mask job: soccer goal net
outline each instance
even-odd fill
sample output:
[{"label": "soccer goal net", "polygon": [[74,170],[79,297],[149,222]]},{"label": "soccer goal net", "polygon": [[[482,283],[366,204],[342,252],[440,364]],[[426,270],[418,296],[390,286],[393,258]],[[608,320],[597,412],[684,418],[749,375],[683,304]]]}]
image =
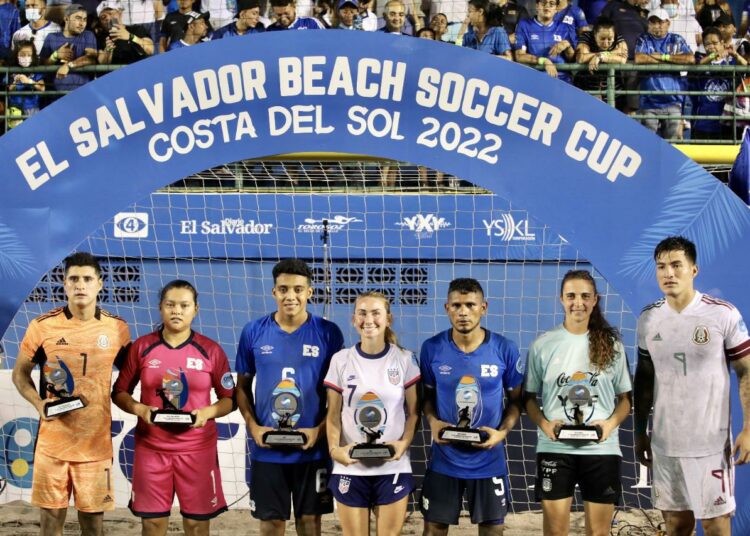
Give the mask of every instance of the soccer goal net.
[{"label": "soccer goal net", "polygon": [[[544,214],[531,215],[512,202],[453,177],[409,164],[371,160],[235,162],[191,177],[155,193],[115,215],[76,248],[91,251],[103,260],[105,285],[100,306],[128,320],[133,338],[149,333],[159,324],[158,295],[161,286],[178,277],[192,281],[199,291],[200,311],[193,328],[221,343],[233,365],[238,337],[244,324],[273,310],[271,268],[279,259],[293,257],[308,260],[315,273],[311,312],[329,317],[341,327],[348,346],[357,340],[350,321],[356,296],[366,290],[380,290],[391,299],[396,331],[402,344],[417,353],[423,340],[450,326],[443,308],[449,281],[457,277],[474,277],[482,283],[490,306],[484,325],[516,341],[524,357],[531,341],[563,320],[558,291],[561,278],[570,269],[591,269],[595,273],[607,319],[621,330],[632,370],[634,366],[635,318],[618,294],[578,252],[575,245],[544,224]],[[3,349],[0,473],[6,485],[0,501],[28,500],[30,494],[34,440],[39,421],[33,409],[14,391],[9,377],[27,324],[38,314],[64,303],[61,267],[54,268],[39,282],[15,317],[2,341]],[[506,441],[513,511],[538,509],[534,497],[536,429],[525,416]],[[246,432],[237,411],[221,421],[219,449],[224,488],[229,504],[248,508]],[[112,413],[117,506],[127,504],[133,453],[134,418],[115,409]],[[632,420],[626,420],[619,433],[624,455],[622,504],[627,507],[649,507],[646,471],[633,460]],[[414,473],[421,478],[429,458],[430,433],[421,428],[411,449]]]}]

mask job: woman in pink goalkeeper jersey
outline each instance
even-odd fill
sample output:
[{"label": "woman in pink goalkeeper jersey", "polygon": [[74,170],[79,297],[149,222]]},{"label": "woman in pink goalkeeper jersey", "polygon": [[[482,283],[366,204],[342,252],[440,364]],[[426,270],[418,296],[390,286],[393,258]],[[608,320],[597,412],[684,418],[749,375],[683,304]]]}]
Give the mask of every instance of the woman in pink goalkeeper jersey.
[{"label": "woman in pink goalkeeper jersey", "polygon": [[[133,344],[113,389],[113,402],[123,410],[139,417],[135,435],[135,452],[130,510],[142,519],[143,535],[166,535],[170,511],[176,494],[179,500],[185,533],[189,536],[208,535],[210,520],[227,509],[222,489],[217,452],[217,431],[214,419],[227,415],[234,409],[234,382],[225,353],[217,343],[191,329],[191,324],[198,311],[197,292],[188,281],[176,280],[167,284],[161,291],[159,308],[163,324],[157,331],[139,338]],[[182,412],[182,419],[193,420],[193,424],[154,424],[156,410],[169,409],[168,418],[174,418]],[[132,394],[138,382],[141,386],[140,401],[133,400]],[[211,403],[211,389],[219,401]]]},{"label": "woman in pink goalkeeper jersey", "polygon": [[[369,512],[372,508],[377,516],[377,536],[399,535],[405,518],[409,494],[414,489],[409,451],[419,417],[417,403],[417,383],[420,379],[419,365],[413,353],[398,346],[395,334],[390,327],[392,320],[388,299],[381,293],[369,292],[358,296],[352,322],[360,336],[360,342],[333,355],[324,383],[328,390],[327,437],[334,469],[328,484],[338,504],[338,512],[344,536],[369,536]],[[374,443],[391,445],[393,457],[385,459],[353,459],[352,446],[368,442],[368,435],[376,438]]]}]

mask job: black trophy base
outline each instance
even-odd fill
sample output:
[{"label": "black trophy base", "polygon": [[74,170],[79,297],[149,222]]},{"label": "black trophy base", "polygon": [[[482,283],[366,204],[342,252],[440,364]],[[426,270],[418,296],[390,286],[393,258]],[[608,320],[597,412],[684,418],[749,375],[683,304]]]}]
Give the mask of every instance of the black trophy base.
[{"label": "black trophy base", "polygon": [[487,432],[477,429],[458,427],[445,427],[438,433],[438,437],[443,440],[460,445],[469,445],[473,443],[483,443],[488,437]]},{"label": "black trophy base", "polygon": [[160,410],[152,410],[151,415],[151,421],[153,424],[164,425],[191,425],[195,423],[195,415],[177,410],[168,410],[162,409]]},{"label": "black trophy base", "polygon": [[64,397],[57,400],[47,403],[44,409],[47,418],[63,415],[72,411],[86,407],[80,397]]},{"label": "black trophy base", "polygon": [[602,431],[599,426],[581,425],[561,425],[555,434],[558,440],[580,441],[599,441],[602,436]]},{"label": "black trophy base", "polygon": [[264,433],[262,439],[265,444],[273,448],[302,448],[307,442],[307,437],[304,433],[292,430],[275,430]]},{"label": "black trophy base", "polygon": [[392,458],[395,452],[392,445],[371,443],[362,443],[353,446],[350,450],[349,456],[353,459],[362,460],[366,460],[387,459]]}]

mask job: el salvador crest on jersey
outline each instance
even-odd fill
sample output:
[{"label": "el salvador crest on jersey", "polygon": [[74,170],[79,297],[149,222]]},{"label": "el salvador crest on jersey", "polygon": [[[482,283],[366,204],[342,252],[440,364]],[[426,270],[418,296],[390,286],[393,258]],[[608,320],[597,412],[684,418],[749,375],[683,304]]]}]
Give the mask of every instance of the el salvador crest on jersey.
[{"label": "el salvador crest on jersey", "polygon": [[703,345],[707,344],[710,340],[710,333],[708,327],[702,325],[698,325],[695,329],[693,333],[692,342],[698,345]]}]

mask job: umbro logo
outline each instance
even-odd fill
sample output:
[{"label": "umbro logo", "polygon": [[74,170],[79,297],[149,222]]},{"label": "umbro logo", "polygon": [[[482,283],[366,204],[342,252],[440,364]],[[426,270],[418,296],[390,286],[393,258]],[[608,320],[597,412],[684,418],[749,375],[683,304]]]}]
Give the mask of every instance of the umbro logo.
[{"label": "umbro logo", "polygon": [[272,354],[274,347],[270,345],[265,345],[261,347],[260,346],[261,354],[263,355],[267,355]]},{"label": "umbro logo", "polygon": [[715,500],[713,504],[716,506],[720,506],[726,504],[726,500],[721,496]]},{"label": "umbro logo", "polygon": [[66,338],[62,337],[56,343],[56,345],[61,346],[65,346],[70,344],[64,339]]},{"label": "umbro logo", "polygon": [[652,341],[662,341],[662,338],[658,332],[652,339]]},{"label": "umbro logo", "polygon": [[161,366],[161,361],[157,359],[153,359],[148,362],[148,368],[158,368],[160,364]]}]

